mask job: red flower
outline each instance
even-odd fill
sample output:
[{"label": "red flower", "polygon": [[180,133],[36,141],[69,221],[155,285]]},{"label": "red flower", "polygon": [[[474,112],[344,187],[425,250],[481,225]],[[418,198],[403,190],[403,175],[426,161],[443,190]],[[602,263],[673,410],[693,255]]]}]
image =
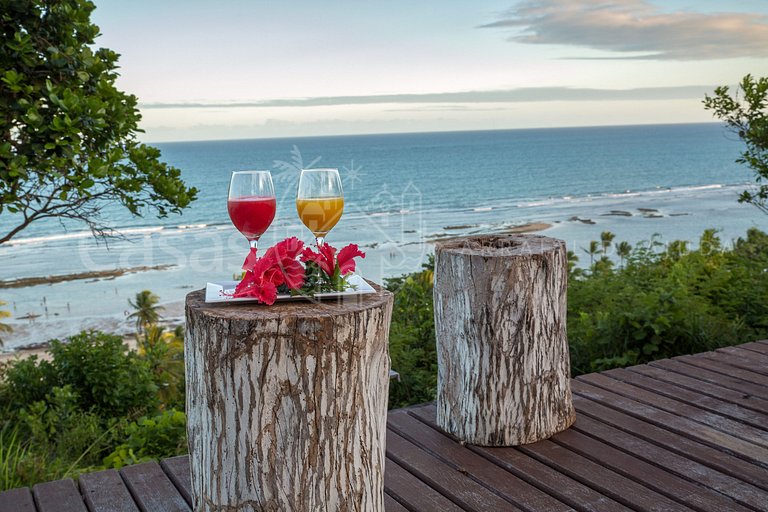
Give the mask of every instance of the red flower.
[{"label": "red flower", "polygon": [[233,297],[253,297],[266,304],[272,305],[275,301],[278,286],[285,284],[292,289],[297,289],[303,286],[305,276],[304,269],[297,259],[303,248],[303,242],[294,237],[281,242],[267,250],[263,257],[255,258],[255,250],[250,253],[244,264],[245,275],[236,288]]},{"label": "red flower", "polygon": [[342,276],[354,271],[356,266],[355,257],[365,257],[365,253],[361,252],[356,244],[351,244],[341,249],[336,257],[336,249],[327,243],[319,248],[319,252],[315,252],[309,247],[305,248],[302,254],[301,262],[313,261],[329,276],[333,276],[338,265],[339,273]]},{"label": "red flower", "polygon": [[347,273],[354,272],[356,267],[355,257],[365,258],[365,253],[359,250],[358,246],[355,244],[350,244],[340,250],[338,254],[337,261],[341,275],[346,275]]},{"label": "red flower", "polygon": [[336,249],[329,244],[326,243],[319,247],[319,253],[314,252],[311,248],[308,247],[304,249],[301,259],[302,262],[313,261],[329,276],[333,276],[336,264],[335,257]]},{"label": "red flower", "polygon": [[265,256],[257,260],[251,270],[246,271],[244,277],[236,287],[234,292],[233,297],[237,298],[246,297],[253,297],[266,304],[270,305],[275,302],[277,293],[277,286],[272,280],[274,273],[272,269],[274,265],[274,260],[268,251]]},{"label": "red flower", "polygon": [[303,266],[297,261],[297,257],[301,254],[304,247],[304,243],[295,237],[291,237],[277,244],[267,251],[274,251],[274,256],[277,266],[281,273],[282,278],[277,285],[285,283],[290,289],[297,289],[303,287],[305,274]]}]

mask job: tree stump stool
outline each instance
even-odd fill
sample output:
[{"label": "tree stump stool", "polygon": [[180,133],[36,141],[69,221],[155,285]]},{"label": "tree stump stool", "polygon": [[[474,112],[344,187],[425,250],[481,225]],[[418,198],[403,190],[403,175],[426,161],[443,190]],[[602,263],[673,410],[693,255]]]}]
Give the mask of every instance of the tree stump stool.
[{"label": "tree stump stool", "polygon": [[511,446],[530,443],[547,438],[573,424],[575,417],[570,386],[570,365],[566,328],[567,257],[564,241],[538,235],[505,235],[457,238],[437,244],[434,283],[434,301],[438,364],[437,422],[446,431],[469,443],[486,446]]},{"label": "tree stump stool", "polygon": [[376,286],[377,293],[334,302],[289,302],[266,306],[250,304],[205,304],[203,290],[187,294],[185,348],[188,430],[194,511],[314,511],[325,510],[383,511],[386,418],[389,378],[388,334],[393,302],[392,294]]}]

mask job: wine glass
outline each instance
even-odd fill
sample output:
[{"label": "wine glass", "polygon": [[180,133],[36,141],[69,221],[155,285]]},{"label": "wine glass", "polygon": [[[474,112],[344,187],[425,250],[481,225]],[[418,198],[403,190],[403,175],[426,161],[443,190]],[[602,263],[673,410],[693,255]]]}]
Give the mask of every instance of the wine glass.
[{"label": "wine glass", "polygon": [[318,248],[324,244],[325,237],[340,219],[344,206],[342,183],[337,169],[323,168],[325,169],[305,169],[301,171],[297,192],[296,205],[299,217],[304,225],[314,234]]},{"label": "wine glass", "polygon": [[252,252],[256,254],[258,241],[261,236],[268,228],[274,219],[276,211],[276,199],[270,171],[255,170],[253,171],[233,171],[230,180],[227,207],[230,218],[235,227],[248,239]]}]

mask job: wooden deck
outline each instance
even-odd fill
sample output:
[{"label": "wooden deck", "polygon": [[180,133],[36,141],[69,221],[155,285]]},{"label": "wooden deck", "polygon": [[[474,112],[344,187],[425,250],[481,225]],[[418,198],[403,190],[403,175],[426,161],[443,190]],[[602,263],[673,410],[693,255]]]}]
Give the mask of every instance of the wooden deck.
[{"label": "wooden deck", "polygon": [[[434,426],[435,406],[427,405],[391,411],[388,420],[386,483],[387,511],[487,511],[648,510],[665,511],[690,510],[723,512],[768,509],[768,340],[691,356],[684,356],[635,367],[582,376],[572,381],[578,421],[572,428],[545,441],[516,448],[486,448],[460,445]],[[0,512],[140,511],[157,512],[190,510],[188,459],[184,456],[161,461],[83,475],[78,482],[63,480],[0,493]]]}]

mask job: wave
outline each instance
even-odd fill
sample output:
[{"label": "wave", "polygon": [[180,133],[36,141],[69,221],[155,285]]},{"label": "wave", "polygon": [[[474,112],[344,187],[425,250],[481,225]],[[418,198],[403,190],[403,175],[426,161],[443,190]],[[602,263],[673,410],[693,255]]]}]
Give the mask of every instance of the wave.
[{"label": "wave", "polygon": [[[10,246],[36,244],[67,240],[71,240],[89,238],[94,234],[90,231],[81,231],[43,236],[13,239],[6,243]],[[154,227],[128,228],[115,230],[121,235],[136,235],[157,233],[162,231],[167,228],[164,226],[156,226]]]},{"label": "wave", "polygon": [[547,206],[551,206],[592,202],[603,199],[624,199],[648,197],[652,197],[662,195],[680,195],[712,190],[726,190],[743,187],[744,184],[719,184],[712,184],[672,187],[665,187],[659,186],[653,189],[639,190],[626,190],[622,192],[607,192],[596,194],[587,194],[576,196],[563,196],[559,198],[551,198],[515,204],[516,208],[533,208]]},{"label": "wave", "polygon": [[[602,200],[617,200],[665,195],[680,195],[719,190],[729,190],[744,187],[745,183],[732,184],[714,183],[710,184],[670,187],[658,187],[645,190],[626,190],[622,192],[610,192],[543,198],[530,197],[522,201],[513,199],[499,202],[493,206],[464,207],[442,208],[435,204],[424,204],[425,208],[418,210],[403,209],[397,210],[368,212],[360,210],[347,213],[344,218],[350,221],[368,218],[414,215],[426,215],[451,211],[468,211],[481,213],[495,211],[502,211],[510,208],[531,209],[546,207],[558,207]],[[115,228],[119,234],[130,238],[150,235],[177,236],[196,231],[209,230],[219,231],[232,229],[230,222],[211,222],[173,225]],[[22,246],[60,242],[67,242],[80,239],[90,238],[93,234],[88,230],[13,239],[2,246],[7,247]],[[289,223],[288,227],[294,227],[294,223]],[[281,225],[279,219],[274,225]]]}]

